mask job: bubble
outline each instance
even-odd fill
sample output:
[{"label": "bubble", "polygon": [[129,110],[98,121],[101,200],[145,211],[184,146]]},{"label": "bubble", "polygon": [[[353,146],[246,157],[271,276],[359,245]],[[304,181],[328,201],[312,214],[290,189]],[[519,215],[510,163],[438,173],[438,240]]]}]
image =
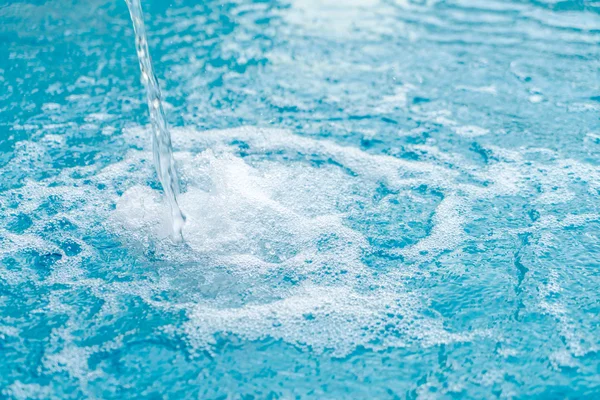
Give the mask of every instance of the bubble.
[{"label": "bubble", "polygon": [[461,136],[472,138],[472,137],[476,137],[485,135],[489,133],[489,130],[487,129],[476,126],[458,126],[452,128],[455,133]]},{"label": "bubble", "polygon": [[[123,139],[137,150],[131,150],[123,160],[100,169],[82,166],[64,169],[59,175],[39,181],[25,180],[23,185],[0,193],[0,205],[14,216],[0,228],[0,256],[6,259],[32,256],[39,263],[39,269],[0,269],[0,277],[11,286],[32,280],[44,284],[78,285],[102,300],[101,316],[117,313],[121,296],[137,296],[150,308],[186,317],[172,330],[183,337],[190,352],[211,351],[218,335],[229,334],[256,341],[266,337],[342,357],[360,347],[375,349],[477,340],[491,334],[489,330],[450,331],[445,325],[446,318],[431,312],[427,294],[407,284],[423,273],[421,268],[447,254],[460,257],[461,248],[472,233],[466,230],[483,214],[476,212],[477,205],[508,196],[534,195],[528,203],[541,206],[531,231],[584,225],[599,218],[593,211],[579,218],[549,219],[542,207],[561,205],[569,192],[593,196],[600,180],[594,167],[581,162],[561,159],[551,150],[509,150],[489,145],[490,162],[483,168],[433,146],[414,145],[422,161],[405,160],[274,129],[243,128],[202,132],[183,127],[173,131],[176,158],[182,182],[180,205],[187,219],[183,227],[185,243],[175,244],[169,239],[169,209],[156,182],[146,128],[136,127],[124,131]],[[52,135],[38,143],[19,142],[17,156],[2,168],[5,172],[25,167],[34,175],[57,141]],[[564,320],[564,329],[575,344],[577,331],[556,306],[548,302],[545,308]],[[58,353],[46,361],[49,367],[61,368],[66,353]],[[63,366],[78,376],[87,376],[84,363]],[[523,233],[510,227],[495,229],[494,237]],[[52,307],[77,319],[77,312],[55,302]],[[115,257],[105,261],[107,249],[119,249]],[[82,354],[85,359],[100,348]]]}]

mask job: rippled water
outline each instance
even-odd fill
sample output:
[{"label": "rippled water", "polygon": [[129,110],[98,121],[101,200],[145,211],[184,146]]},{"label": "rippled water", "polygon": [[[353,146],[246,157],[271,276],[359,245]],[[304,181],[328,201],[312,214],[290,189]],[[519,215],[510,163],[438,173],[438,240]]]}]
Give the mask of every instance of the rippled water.
[{"label": "rippled water", "polygon": [[333,398],[594,398],[600,391],[600,213],[598,209],[600,189],[600,5],[590,1],[391,0],[235,2],[144,1],[148,34],[172,135],[177,169],[182,183],[180,205],[187,218],[182,246],[168,239],[168,206],[152,164],[151,134],[127,8],[123,0],[15,2],[0,6],[0,120],[0,396],[12,398]]}]

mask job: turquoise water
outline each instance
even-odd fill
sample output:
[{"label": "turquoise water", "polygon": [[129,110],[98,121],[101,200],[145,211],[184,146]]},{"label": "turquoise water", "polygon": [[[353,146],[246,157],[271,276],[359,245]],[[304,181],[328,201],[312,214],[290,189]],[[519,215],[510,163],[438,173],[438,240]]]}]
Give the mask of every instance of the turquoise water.
[{"label": "turquoise water", "polygon": [[600,4],[592,1],[442,0],[260,1],[143,1],[150,48],[162,91],[181,187],[180,206],[187,219],[181,245],[170,240],[169,209],[154,168],[148,113],[127,6],[123,0],[13,1],[0,6],[0,395],[9,398],[198,398],[202,399],[595,398],[600,392],[600,165]]}]

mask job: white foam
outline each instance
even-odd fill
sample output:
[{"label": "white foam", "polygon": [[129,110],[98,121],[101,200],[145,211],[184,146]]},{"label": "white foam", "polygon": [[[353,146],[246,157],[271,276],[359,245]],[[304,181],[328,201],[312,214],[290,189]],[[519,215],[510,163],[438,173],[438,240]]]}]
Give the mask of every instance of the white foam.
[{"label": "white foam", "polygon": [[455,133],[461,136],[472,138],[473,137],[477,137],[485,135],[489,133],[489,130],[481,127],[470,125],[465,126],[457,126],[452,128]]},{"label": "white foam", "polygon": [[[449,189],[448,182],[455,180],[456,172],[428,163],[408,161],[389,156],[373,155],[354,148],[297,136],[285,131],[249,128],[198,133],[187,128],[174,131],[175,148],[197,149],[192,153],[177,153],[182,179],[188,187],[179,200],[188,220],[184,228],[188,250],[200,257],[210,257],[209,264],[193,270],[209,279],[228,279],[227,284],[236,287],[250,285],[253,300],[240,305],[235,296],[237,289],[217,293],[217,300],[197,300],[188,306],[190,320],[185,330],[195,348],[209,349],[216,332],[227,332],[253,339],[269,336],[320,350],[329,349],[338,355],[346,354],[358,345],[373,347],[377,341],[400,346],[414,340],[430,343],[463,339],[445,332],[441,322],[418,314],[423,306],[418,297],[404,290],[396,274],[375,274],[363,262],[362,257],[371,250],[364,232],[351,228],[347,219],[357,213],[356,203],[370,203],[378,186],[384,184],[401,191],[402,197],[425,203],[432,202],[414,189],[422,184],[447,192],[447,196],[437,206],[430,235],[415,245],[398,252],[414,261],[426,261],[442,251],[456,247],[461,242],[465,203]],[[147,228],[150,235],[159,224],[160,197],[141,187],[133,187],[119,199],[116,214],[128,228],[138,231]],[[281,281],[281,276],[273,271],[282,271],[300,283],[290,286]],[[212,269],[217,265],[231,276],[224,277]],[[247,155],[243,159],[237,154],[239,142]],[[134,130],[127,132],[132,141],[142,132]],[[388,322],[390,313],[399,315],[396,322]],[[316,166],[307,160],[320,160]],[[380,211],[385,220],[386,207]],[[282,155],[268,158],[265,154]]]},{"label": "white foam", "polygon": [[428,236],[413,246],[405,250],[403,249],[396,253],[412,258],[424,258],[429,259],[443,251],[452,249],[460,244],[463,233],[463,226],[466,220],[465,213],[467,212],[464,202],[455,196],[448,196],[437,206],[433,219],[433,228],[429,236]]},{"label": "white foam", "polygon": [[[571,160],[556,160],[556,153],[542,149],[516,150],[488,147],[493,156],[485,169],[429,144],[410,147],[425,161],[409,161],[295,135],[284,130],[247,128],[202,132],[187,128],[174,129],[176,156],[184,188],[180,201],[188,220],[184,227],[185,245],[175,246],[166,238],[165,207],[160,192],[147,186],[154,178],[150,150],[131,150],[123,160],[96,172],[91,166],[66,169],[57,176],[0,193],[0,205],[9,203],[11,198],[21,198],[12,214],[39,214],[25,234],[12,233],[0,226],[1,255],[8,256],[30,249],[61,254],[44,282],[84,286],[105,302],[99,316],[118,311],[118,297],[126,294],[138,296],[155,308],[182,311],[189,318],[183,330],[193,348],[210,350],[216,334],[225,332],[251,339],[270,337],[338,355],[348,354],[357,346],[376,348],[414,344],[427,345],[472,339],[487,332],[448,333],[443,318],[426,313],[428,299],[423,294],[407,290],[402,281],[441,253],[458,249],[467,237],[463,227],[472,221],[472,205],[478,201],[503,196],[537,193],[532,202],[549,205],[548,198],[532,189],[533,185],[559,193],[573,192],[572,183],[587,185],[591,196],[600,181],[594,166]],[[120,237],[133,252],[150,250],[167,264],[157,266],[158,280],[108,281],[86,277],[84,260],[94,256],[94,247],[64,231],[60,237],[74,241],[82,248],[80,255],[68,256],[55,244],[38,237],[44,227],[65,219],[92,232],[109,232]],[[394,269],[383,271],[368,266],[364,258],[379,250],[370,246],[373,225],[394,226],[412,222],[428,227],[425,234],[410,246],[389,250],[388,255],[402,256]],[[3,168],[36,167],[36,160],[47,159],[49,151],[61,141],[52,134],[38,144],[18,143],[16,156]],[[552,230],[572,223],[583,224],[598,216],[594,214],[553,221],[543,214],[529,230]],[[0,277],[12,285],[26,280],[41,281],[33,271],[13,271],[1,266]],[[142,127],[126,130],[124,137],[130,144],[146,148],[146,132]],[[61,201],[60,213],[45,216],[38,212],[51,196]],[[62,359],[69,356],[68,349],[46,359],[49,367],[61,368]],[[167,290],[178,292],[177,301],[158,301],[153,294]],[[72,364],[63,367],[84,378],[87,373],[82,365]],[[555,161],[533,162],[527,158],[533,153]],[[400,239],[392,234],[378,233],[377,239]],[[71,176],[87,176],[85,183]],[[383,188],[389,191],[380,198],[378,191]],[[506,230],[495,235],[519,233]],[[469,182],[467,176],[486,185]]]}]

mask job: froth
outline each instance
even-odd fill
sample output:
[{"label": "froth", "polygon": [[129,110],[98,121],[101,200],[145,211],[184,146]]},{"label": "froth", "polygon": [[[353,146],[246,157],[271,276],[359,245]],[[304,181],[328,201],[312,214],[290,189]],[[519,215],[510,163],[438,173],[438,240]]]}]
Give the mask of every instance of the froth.
[{"label": "froth", "polygon": [[[139,296],[154,308],[184,312],[186,323],[172,328],[184,334],[193,348],[211,350],[216,335],[223,332],[251,339],[270,337],[342,356],[359,346],[375,348],[413,344],[425,345],[470,339],[488,332],[448,332],[442,317],[428,313],[428,298],[405,285],[405,278],[419,273],[419,266],[460,247],[469,236],[464,227],[472,221],[473,205],[493,198],[532,193],[532,182],[543,189],[556,187],[554,197],[539,193],[532,203],[553,204],[582,183],[590,194],[597,188],[597,177],[592,167],[569,160],[552,161],[557,155],[547,154],[548,162],[532,162],[528,152],[488,148],[494,159],[483,169],[432,146],[414,146],[424,161],[409,161],[277,130],[248,128],[203,132],[181,128],[174,131],[176,155],[184,189],[179,202],[188,220],[184,228],[185,244],[173,244],[168,238],[167,209],[159,190],[148,185],[154,181],[150,150],[131,150],[124,160],[97,171],[89,167],[66,169],[60,175],[37,182],[25,181],[23,186],[1,193],[2,209],[13,219],[25,214],[32,221],[19,232],[7,225],[0,230],[1,254],[4,258],[26,251],[49,256],[52,262],[44,282],[83,285],[104,301],[103,313],[112,312],[117,297],[125,293]],[[90,237],[108,232],[127,246],[128,252],[147,259],[157,275],[157,279],[116,281],[86,278],[85,261],[99,255]],[[22,143],[23,152],[5,168],[34,164],[36,158],[47,156],[44,146]],[[33,273],[0,269],[3,280],[17,284],[28,278],[39,280]],[[125,132],[127,142],[145,149],[146,132],[139,127]],[[157,300],[155,294],[167,291],[175,294],[168,300]],[[78,229],[88,232],[85,239],[71,233]],[[54,212],[42,212],[52,199]],[[542,215],[533,229],[548,219]],[[56,225],[68,228],[53,232]],[[52,137],[43,143],[55,143]]]},{"label": "froth", "polygon": [[[185,273],[202,275],[200,286],[213,285],[227,290],[214,289],[209,296],[196,296],[191,304],[177,306],[186,308],[189,318],[185,331],[195,348],[210,349],[216,334],[225,332],[253,339],[272,337],[322,350],[327,349],[340,356],[349,353],[357,346],[403,345],[416,340],[422,343],[460,339],[444,330],[441,321],[423,315],[424,299],[405,289],[398,276],[409,273],[412,264],[424,261],[460,243],[465,211],[463,201],[446,185],[457,173],[431,163],[405,161],[390,156],[370,154],[355,148],[304,138],[285,131],[246,128],[198,133],[188,129],[177,129],[175,147],[194,150],[176,153],[185,189],[179,200],[187,219],[184,229],[186,248],[157,247],[170,258],[188,262]],[[404,221],[394,221],[394,209],[400,200],[416,202],[434,210],[432,233],[413,246],[389,252],[391,257],[404,256],[410,263],[396,266],[403,271],[378,271],[367,265],[365,259],[374,253],[370,240],[380,240],[369,233],[367,218],[377,218],[378,223],[389,225],[416,222],[427,225],[430,214],[404,215]],[[147,187],[131,187],[118,201],[114,217],[128,229],[160,237],[165,235],[161,219],[162,199]],[[178,272],[165,272],[165,279],[172,285],[179,284]],[[448,192],[446,198],[430,194],[429,190]],[[127,133],[134,142],[141,132],[133,130]],[[381,199],[379,193],[385,186],[390,192]],[[187,282],[184,290],[193,291],[194,283]]]}]

